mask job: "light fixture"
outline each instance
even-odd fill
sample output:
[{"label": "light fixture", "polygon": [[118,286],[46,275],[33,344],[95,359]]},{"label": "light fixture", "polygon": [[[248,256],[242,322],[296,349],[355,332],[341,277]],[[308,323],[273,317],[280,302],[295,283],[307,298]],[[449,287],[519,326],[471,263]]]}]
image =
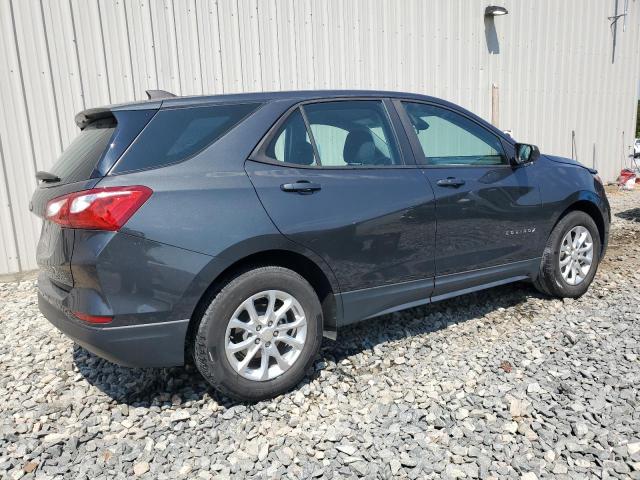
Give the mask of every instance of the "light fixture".
[{"label": "light fixture", "polygon": [[506,8],[498,6],[487,6],[485,10],[485,16],[487,17],[491,17],[500,16],[508,14],[508,10]]}]

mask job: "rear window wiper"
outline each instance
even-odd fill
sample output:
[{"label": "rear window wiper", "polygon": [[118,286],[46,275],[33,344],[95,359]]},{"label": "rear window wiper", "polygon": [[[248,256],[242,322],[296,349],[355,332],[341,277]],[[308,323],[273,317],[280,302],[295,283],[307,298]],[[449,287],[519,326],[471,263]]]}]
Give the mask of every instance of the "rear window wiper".
[{"label": "rear window wiper", "polygon": [[60,177],[54,174],[44,171],[37,171],[36,174],[36,179],[43,182],[50,183],[57,182],[61,181]]}]

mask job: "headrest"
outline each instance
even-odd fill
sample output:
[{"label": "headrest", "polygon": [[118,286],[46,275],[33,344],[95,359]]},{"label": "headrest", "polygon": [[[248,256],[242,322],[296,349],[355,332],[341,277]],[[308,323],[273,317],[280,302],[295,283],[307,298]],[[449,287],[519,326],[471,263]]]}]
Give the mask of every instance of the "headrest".
[{"label": "headrest", "polygon": [[360,129],[356,130],[350,131],[346,138],[343,150],[343,158],[346,163],[361,164],[369,163],[376,154],[376,147],[370,130],[366,129]]},{"label": "headrest", "polygon": [[291,163],[301,165],[312,165],[315,161],[314,155],[314,151],[312,145],[308,142],[304,141],[300,141],[293,146],[291,158],[288,163]]}]

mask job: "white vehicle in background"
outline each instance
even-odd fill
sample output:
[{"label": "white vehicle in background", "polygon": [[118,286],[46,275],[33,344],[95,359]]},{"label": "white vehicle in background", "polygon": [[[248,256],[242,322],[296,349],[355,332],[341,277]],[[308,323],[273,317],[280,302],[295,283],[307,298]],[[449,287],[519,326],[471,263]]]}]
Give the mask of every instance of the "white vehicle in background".
[{"label": "white vehicle in background", "polygon": [[640,138],[636,138],[634,144],[634,157],[640,157]]}]

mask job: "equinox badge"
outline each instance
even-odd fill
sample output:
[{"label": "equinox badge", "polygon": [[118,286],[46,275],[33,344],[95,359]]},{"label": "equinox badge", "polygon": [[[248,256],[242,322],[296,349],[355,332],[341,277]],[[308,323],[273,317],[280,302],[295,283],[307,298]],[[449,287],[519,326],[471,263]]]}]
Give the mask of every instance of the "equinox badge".
[{"label": "equinox badge", "polygon": [[505,233],[506,236],[529,234],[535,233],[534,232],[536,231],[536,227],[532,227],[528,228],[524,228],[512,230],[507,230]]}]

